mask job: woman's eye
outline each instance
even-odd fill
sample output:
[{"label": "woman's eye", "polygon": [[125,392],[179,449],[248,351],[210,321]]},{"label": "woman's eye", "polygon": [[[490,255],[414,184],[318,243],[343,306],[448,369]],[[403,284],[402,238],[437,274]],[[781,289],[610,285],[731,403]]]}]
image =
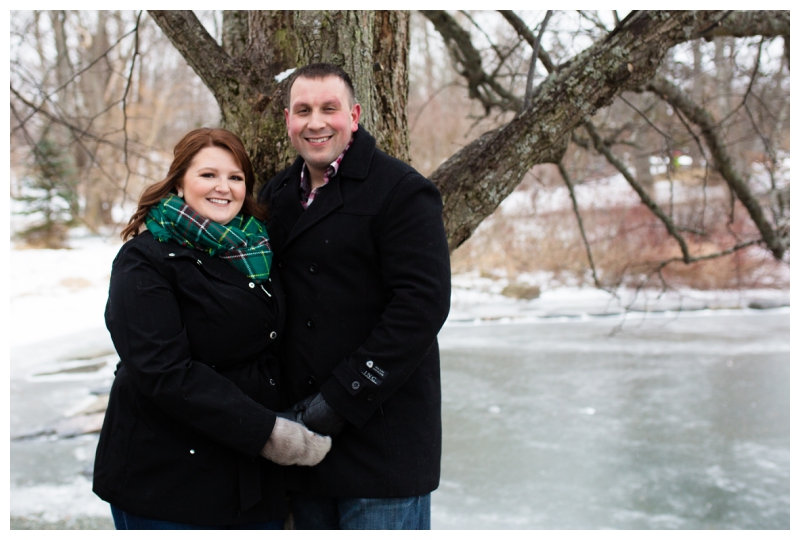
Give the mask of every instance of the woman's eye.
[{"label": "woman's eye", "polygon": [[234,175],[235,176],[231,176],[231,180],[243,181],[244,179],[244,178],[240,176]]}]

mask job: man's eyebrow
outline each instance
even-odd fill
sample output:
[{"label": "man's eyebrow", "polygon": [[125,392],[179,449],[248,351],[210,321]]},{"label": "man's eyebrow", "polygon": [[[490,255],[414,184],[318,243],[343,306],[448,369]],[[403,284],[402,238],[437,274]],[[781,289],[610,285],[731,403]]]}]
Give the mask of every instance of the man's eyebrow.
[{"label": "man's eyebrow", "polygon": [[[341,102],[338,98],[334,97],[325,101],[321,104],[323,107],[331,105],[337,106],[341,106]],[[303,107],[308,107],[310,106],[307,102],[303,101],[298,101],[292,105],[292,110]]]}]

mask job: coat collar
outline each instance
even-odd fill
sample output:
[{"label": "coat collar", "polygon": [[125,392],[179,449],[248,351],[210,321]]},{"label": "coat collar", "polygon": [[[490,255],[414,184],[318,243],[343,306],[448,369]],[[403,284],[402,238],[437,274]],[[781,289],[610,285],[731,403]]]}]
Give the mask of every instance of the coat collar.
[{"label": "coat collar", "polygon": [[228,263],[218,257],[211,256],[207,253],[200,250],[181,245],[173,241],[161,242],[155,239],[147,230],[144,234],[150,235],[162,259],[166,261],[188,261],[199,266],[203,272],[211,275],[217,279],[227,282],[251,293],[266,301],[268,297],[260,286],[251,281],[248,277]]},{"label": "coat collar", "polygon": [[[336,176],[343,176],[351,179],[362,180],[367,178],[372,159],[376,148],[376,142],[374,138],[360,123],[358,129],[353,135],[352,144],[345,154]],[[286,171],[281,187],[285,186],[295,180],[299,183],[299,178],[304,162],[303,156],[297,156],[294,162]]]},{"label": "coat collar", "polygon": [[299,177],[304,160],[299,156],[288,170],[275,201],[274,215],[279,216],[289,234],[285,245],[289,244],[298,236],[328,215],[337,210],[343,203],[341,184],[342,179],[362,181],[367,178],[376,147],[375,138],[359,123],[359,128],[353,135],[353,140],[343,159],[337,174],[327,186],[319,192],[314,201],[304,212],[299,201]]},{"label": "coat collar", "polygon": [[360,124],[357,131],[353,135],[352,144],[345,155],[338,172],[337,176],[341,175],[348,178],[362,180],[367,178],[376,146],[376,142],[373,136]]}]

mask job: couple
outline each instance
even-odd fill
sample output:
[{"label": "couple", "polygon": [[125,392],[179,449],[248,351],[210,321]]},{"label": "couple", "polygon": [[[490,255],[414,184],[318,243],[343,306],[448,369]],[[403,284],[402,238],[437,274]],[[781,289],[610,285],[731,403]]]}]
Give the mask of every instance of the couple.
[{"label": "couple", "polygon": [[377,150],[374,138],[358,123],[361,113],[349,75],[334,65],[313,63],[292,74],[285,118],[289,137],[299,156],[294,164],[266,183],[255,200],[253,169],[241,141],[229,131],[203,128],[190,132],[178,144],[166,179],[146,189],[122,236],[126,241],[114,261],[105,318],[120,359],[97,449],[93,490],[109,503],[117,529],[281,529],[290,510],[297,529],[430,529],[430,493],[438,486],[441,454],[441,397],[437,334],[448,313],[450,288],[449,256],[438,189],[409,166]]}]

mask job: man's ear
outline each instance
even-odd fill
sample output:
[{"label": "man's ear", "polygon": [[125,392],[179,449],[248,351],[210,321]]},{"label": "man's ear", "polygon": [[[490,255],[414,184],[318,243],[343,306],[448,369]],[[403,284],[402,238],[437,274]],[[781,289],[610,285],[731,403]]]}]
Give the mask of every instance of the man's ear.
[{"label": "man's ear", "polygon": [[361,107],[359,103],[356,103],[353,107],[351,111],[351,118],[352,122],[351,127],[351,132],[356,132],[358,129],[358,125],[361,114]]},{"label": "man's ear", "polygon": [[288,109],[284,109],[284,114],[287,131],[288,133],[289,127],[289,113]]}]

